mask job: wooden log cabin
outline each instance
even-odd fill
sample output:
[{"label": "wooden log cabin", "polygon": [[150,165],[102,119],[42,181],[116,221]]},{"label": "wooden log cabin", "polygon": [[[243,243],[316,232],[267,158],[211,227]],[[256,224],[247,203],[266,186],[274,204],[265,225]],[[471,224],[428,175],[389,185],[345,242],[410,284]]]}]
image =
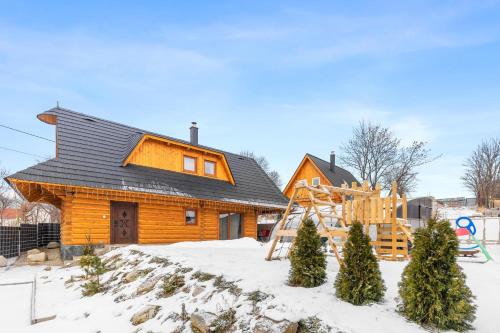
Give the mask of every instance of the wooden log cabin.
[{"label": "wooden log cabin", "polygon": [[55,126],[56,138],[56,157],[6,177],[7,182],[21,195],[31,202],[38,201],[52,204],[61,209],[61,250],[64,260],[80,254],[88,236],[94,244],[152,244],[207,240],[224,240],[245,237],[257,238],[257,218],[259,214],[280,212],[285,209],[288,201],[279,189],[253,159],[198,144],[198,129],[195,122],[190,129],[190,141],[185,141],[154,133],[58,107],[37,115],[39,120]]},{"label": "wooden log cabin", "polygon": [[308,153],[307,152],[283,191],[286,197],[290,198],[294,190],[295,184],[300,181],[307,185],[317,186],[320,185],[325,185],[339,187],[345,184],[350,186],[354,183],[359,185],[359,183],[350,172],[336,165],[334,152],[331,152],[329,162]]}]

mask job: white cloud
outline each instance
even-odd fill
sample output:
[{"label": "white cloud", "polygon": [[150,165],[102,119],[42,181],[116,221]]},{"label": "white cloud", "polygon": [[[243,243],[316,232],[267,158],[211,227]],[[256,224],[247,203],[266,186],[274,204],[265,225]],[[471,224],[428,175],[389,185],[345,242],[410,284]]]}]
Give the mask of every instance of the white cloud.
[{"label": "white cloud", "polygon": [[397,120],[390,125],[390,127],[396,136],[401,139],[402,143],[406,145],[410,144],[414,141],[419,141],[430,142],[434,140],[438,134],[438,130],[432,127],[431,124],[425,121],[424,118],[413,115],[405,116]]}]

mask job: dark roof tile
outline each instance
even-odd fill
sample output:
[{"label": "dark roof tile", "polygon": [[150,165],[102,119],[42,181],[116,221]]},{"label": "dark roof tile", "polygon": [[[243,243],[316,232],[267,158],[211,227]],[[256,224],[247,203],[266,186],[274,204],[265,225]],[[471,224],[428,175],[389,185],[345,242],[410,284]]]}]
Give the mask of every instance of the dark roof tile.
[{"label": "dark roof tile", "polygon": [[328,179],[333,186],[339,187],[346,182],[350,187],[353,181],[359,183],[353,175],[348,171],[336,165],[335,166],[334,171],[330,170],[330,163],[326,161],[308,153],[308,155],[315,164]]},{"label": "dark roof tile", "polygon": [[138,143],[144,134],[150,134],[185,144],[189,142],[139,129],[61,108],[54,108],[44,113],[57,115],[58,158],[43,162],[9,176],[9,178],[68,185],[124,190],[190,197],[201,199],[223,201],[271,207],[285,207],[288,200],[284,197],[279,189],[253,159],[204,146],[198,146],[224,154],[235,181],[235,186],[225,181],[170,171],[133,165],[121,166],[123,161]]}]

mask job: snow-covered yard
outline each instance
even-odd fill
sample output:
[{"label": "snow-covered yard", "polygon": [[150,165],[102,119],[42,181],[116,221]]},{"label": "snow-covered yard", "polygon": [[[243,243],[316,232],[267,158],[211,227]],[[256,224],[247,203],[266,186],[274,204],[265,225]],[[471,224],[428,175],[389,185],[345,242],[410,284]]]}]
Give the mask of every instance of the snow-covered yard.
[{"label": "snow-covered yard", "polygon": [[[80,267],[55,268],[46,272],[43,267],[15,267],[0,270],[0,283],[16,281],[29,281],[35,274],[38,282],[36,317],[58,315],[54,320],[29,326],[29,293],[15,287],[0,287],[0,304],[0,321],[6,331],[51,332],[131,332],[140,327],[143,332],[172,332],[183,324],[175,313],[179,314],[183,303],[188,314],[198,309],[217,313],[232,308],[236,310],[239,331],[250,329],[256,324],[257,312],[277,321],[284,319],[295,321],[311,316],[316,316],[331,327],[333,332],[425,332],[422,328],[406,321],[395,311],[397,306],[397,284],[406,262],[380,262],[387,289],[384,303],[370,306],[356,307],[337,299],[334,294],[333,281],[339,267],[333,256],[328,258],[328,282],[319,287],[310,289],[288,287],[286,283],[289,266],[289,260],[266,262],[264,258],[267,248],[253,239],[242,239],[231,241],[215,241],[153,246],[131,246],[115,250],[103,256],[108,259],[121,253],[121,258],[114,257],[117,269],[103,275],[103,281],[110,280],[111,289],[106,293],[88,297],[81,297],[80,282],[68,282],[71,276],[81,275]],[[498,332],[496,317],[500,303],[500,266],[498,262],[481,263],[461,261],[468,283],[477,298],[478,309],[477,318],[474,324],[477,332]],[[185,276],[185,286],[171,297],[157,297],[163,282],[158,283],[153,291],[138,296],[136,290],[145,281],[161,274],[172,273],[176,271]],[[234,281],[236,286],[242,289],[240,293],[231,289],[215,292],[214,278],[204,282],[192,277],[197,270],[216,275],[224,275],[225,281]],[[133,326],[130,321],[131,317],[145,306],[150,304],[162,306],[156,317],[138,326]],[[258,310],[251,305],[247,293],[257,290],[272,295],[257,303]],[[124,275],[132,270],[142,270],[145,275],[130,283],[122,283]],[[500,261],[500,246],[488,246],[491,255]],[[188,323],[181,331],[191,332]],[[157,258],[168,258],[171,265]]]}]

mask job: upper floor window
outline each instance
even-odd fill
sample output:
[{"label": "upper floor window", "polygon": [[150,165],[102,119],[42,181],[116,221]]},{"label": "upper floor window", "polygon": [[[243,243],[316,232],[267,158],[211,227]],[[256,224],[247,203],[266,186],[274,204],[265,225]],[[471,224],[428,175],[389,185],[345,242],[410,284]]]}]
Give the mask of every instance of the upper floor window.
[{"label": "upper floor window", "polygon": [[205,160],[204,163],[204,171],[205,175],[211,176],[215,176],[216,163],[212,161]]},{"label": "upper floor window", "polygon": [[312,184],[313,186],[317,186],[320,185],[320,177],[315,177],[313,178],[312,179]]},{"label": "upper floor window", "polygon": [[185,154],[183,161],[183,167],[184,171],[197,173],[196,172],[196,157],[186,156]]}]

